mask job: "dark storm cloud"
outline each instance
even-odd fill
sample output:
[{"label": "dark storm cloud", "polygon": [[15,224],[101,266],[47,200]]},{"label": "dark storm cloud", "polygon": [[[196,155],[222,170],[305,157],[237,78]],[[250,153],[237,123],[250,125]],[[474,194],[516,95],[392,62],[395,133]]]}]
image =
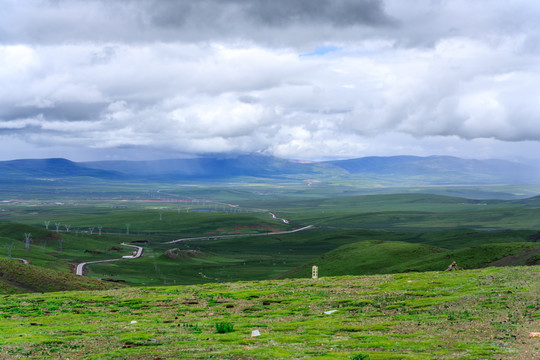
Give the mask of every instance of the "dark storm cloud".
[{"label": "dark storm cloud", "polygon": [[267,1],[261,0],[259,1],[240,1],[246,8],[248,16],[261,21],[263,24],[273,26],[287,26],[292,24],[303,23],[323,24],[328,23],[334,26],[341,27],[359,25],[366,25],[373,26],[388,25],[394,22],[384,11],[381,1],[375,0],[363,0],[358,1],[342,0],[335,1],[327,0],[314,1],[310,0],[300,0],[296,1],[284,0]]},{"label": "dark storm cloud", "polygon": [[243,95],[238,97],[238,100],[243,103],[250,104],[255,104],[261,102],[259,101],[261,100],[256,97],[247,95]]},{"label": "dark storm cloud", "polygon": [[[396,24],[396,20],[386,13],[381,0],[244,0],[125,0],[67,0],[41,1],[29,0],[24,6],[16,5],[14,0],[6,0],[4,15],[0,14],[0,43],[38,43],[47,44],[77,41],[143,42],[160,41],[212,41],[218,39],[244,39],[270,43],[274,40],[281,43],[299,36],[303,39],[335,38],[335,34],[327,28],[382,27]],[[301,26],[311,30],[289,33],[289,28]],[[324,33],[316,30],[326,28]]]},{"label": "dark storm cloud", "polygon": [[60,103],[45,107],[31,106],[11,106],[7,104],[0,104],[0,121],[8,121],[22,119],[34,118],[40,116],[50,120],[77,121],[99,118],[100,114],[107,108],[108,104],[102,103],[69,103]]},{"label": "dark storm cloud", "polygon": [[[392,0],[167,0],[24,0],[0,0],[0,43],[9,44],[27,43],[38,44],[70,43],[83,41],[109,43],[196,42],[208,42],[245,40],[269,46],[287,46],[307,48],[326,42],[338,42],[361,41],[368,39],[384,39],[406,47],[433,47],[442,39],[461,36],[485,39],[494,35],[518,36],[524,32],[535,32],[540,7],[524,0],[508,2],[499,0],[489,1],[443,1],[419,0],[414,2],[414,7],[409,1]],[[533,49],[536,43],[533,37],[528,43]]]},{"label": "dark storm cloud", "polygon": [[13,129],[9,129],[1,128],[0,126],[0,135],[15,135],[19,136],[24,137],[30,134],[41,134],[45,135],[46,133],[40,126],[36,125],[25,125],[25,126]]},{"label": "dark storm cloud", "polygon": [[[139,1],[144,5],[156,25],[163,26],[183,27],[189,24],[199,24],[201,28],[210,28],[217,27],[213,30],[225,30],[224,24],[231,30],[240,23],[254,23],[260,25],[272,27],[278,27],[302,24],[319,26],[328,24],[338,27],[343,27],[359,25],[366,26],[377,26],[394,24],[395,20],[386,14],[381,0],[293,0],[201,0],[197,1],[187,0],[168,1],[164,0],[155,1]],[[244,35],[249,36],[249,32]]]},{"label": "dark storm cloud", "polygon": [[[191,15],[194,3],[186,1],[158,1],[156,2],[147,2],[148,10],[153,23],[158,26],[173,27],[183,27]],[[215,7],[210,13],[207,13],[207,18],[204,25],[208,26],[219,13]],[[195,14],[199,19],[201,14]],[[199,3],[197,7],[201,8],[201,3]],[[203,18],[199,20],[204,20],[204,16]]]}]

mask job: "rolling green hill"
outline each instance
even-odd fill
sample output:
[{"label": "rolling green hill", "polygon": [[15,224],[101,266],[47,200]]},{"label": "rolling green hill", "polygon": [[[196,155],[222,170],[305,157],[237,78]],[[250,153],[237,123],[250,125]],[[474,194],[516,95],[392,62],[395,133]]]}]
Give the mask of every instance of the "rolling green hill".
[{"label": "rolling green hill", "polygon": [[[406,272],[415,271],[444,271],[454,260],[461,268],[470,269],[484,267],[504,258],[508,258],[508,262],[503,262],[499,265],[524,265],[531,262],[540,251],[540,245],[536,243],[494,243],[464,248],[457,250],[448,250],[432,246],[396,241],[367,240],[341,246],[315,259],[297,270],[282,275],[286,277],[309,277],[311,273],[311,265],[318,265],[319,273],[325,276],[352,275],[361,275]],[[510,257],[518,254],[524,254],[520,256],[514,256],[510,261]]]},{"label": "rolling green hill", "polygon": [[[344,245],[321,256],[309,264],[319,266],[319,273],[325,276],[351,275],[387,273],[389,268],[411,260],[416,259],[443,252],[446,252],[442,249],[430,246],[409,243],[397,241],[392,241],[368,240]],[[311,266],[306,266],[296,273],[286,275],[292,277],[308,277],[311,273]]]}]

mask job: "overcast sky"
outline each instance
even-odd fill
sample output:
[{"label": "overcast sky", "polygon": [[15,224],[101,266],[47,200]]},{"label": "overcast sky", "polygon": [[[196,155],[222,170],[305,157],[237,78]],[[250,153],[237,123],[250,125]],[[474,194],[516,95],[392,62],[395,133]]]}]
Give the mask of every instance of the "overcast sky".
[{"label": "overcast sky", "polygon": [[64,157],[74,160],[171,158],[218,153],[262,153],[285,158],[314,160],[396,155],[450,155],[471,158],[540,159],[540,2],[532,0],[61,0],[0,0],[0,160],[23,158]]}]

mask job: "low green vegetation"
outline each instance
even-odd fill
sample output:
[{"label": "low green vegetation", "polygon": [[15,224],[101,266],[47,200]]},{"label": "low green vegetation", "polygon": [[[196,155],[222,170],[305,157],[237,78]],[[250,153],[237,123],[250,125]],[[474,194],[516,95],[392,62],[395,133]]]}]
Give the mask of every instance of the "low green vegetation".
[{"label": "low green vegetation", "polygon": [[[419,194],[420,189],[406,188],[407,194],[371,194],[400,191],[381,187],[358,189],[358,182],[281,180],[271,183],[252,179],[230,184],[94,184],[81,188],[74,179],[47,184],[14,184],[0,191],[6,198],[0,204],[0,314],[0,358],[139,359],[220,358],[243,359],[540,359],[538,342],[527,334],[540,331],[539,267],[540,259],[540,223],[537,218],[540,198],[520,199],[525,194],[537,193],[537,189],[504,186],[424,188],[430,192],[483,198],[474,200],[461,197]],[[114,262],[87,265],[86,277],[72,274],[79,262],[118,259],[129,256]],[[141,259],[129,258],[133,250],[122,243],[135,243],[145,248]],[[453,260],[466,271],[443,272]],[[311,265],[319,266],[320,280],[311,279]],[[315,225],[297,233],[287,231]],[[21,263],[17,258],[29,260],[31,265]]]},{"label": "low green vegetation", "polygon": [[218,322],[220,323],[216,323],[216,333],[223,334],[227,333],[235,331],[234,330],[234,324],[233,324],[229,322]]},{"label": "low green vegetation", "polygon": [[[507,201],[499,200],[476,200],[423,194],[403,194],[399,195],[376,195],[289,201],[282,201],[283,211],[272,210],[278,203],[267,201],[260,204],[272,206],[266,209],[207,200],[172,201],[150,200],[81,200],[54,205],[43,203],[22,202],[10,203],[0,217],[14,222],[0,223],[0,256],[28,259],[34,265],[71,273],[79,262],[122,258],[133,250],[120,244],[134,242],[144,247],[143,257],[136,260],[127,259],[111,263],[88,265],[87,275],[94,278],[115,280],[132,286],[194,284],[211,281],[222,282],[257,280],[290,276],[304,276],[310,271],[304,265],[317,264],[329,275],[390,273],[408,271],[444,270],[453,259],[464,268],[482,267],[519,252],[526,252],[527,257],[492,265],[529,265],[537,263],[538,249],[534,246],[540,238],[536,217],[540,204],[537,198]],[[273,232],[291,230],[313,224],[317,226],[297,233],[277,234]],[[291,222],[287,223],[269,216],[270,211]],[[173,239],[198,238],[188,241],[166,244]],[[232,194],[228,191],[210,191],[215,196]],[[519,219],[512,228],[506,227],[511,218]],[[31,240],[26,250],[25,234],[31,234]],[[159,191],[159,196],[180,196]],[[186,256],[166,256],[172,251]],[[341,257],[340,251],[347,255],[347,259]],[[300,275],[293,275],[300,268]]]},{"label": "low green vegetation", "polygon": [[448,272],[434,272],[363,276],[325,277],[318,279],[294,279],[185,286],[130,288],[100,291],[42,293],[4,296],[0,309],[0,359],[30,358],[37,359],[63,358],[78,359],[206,359],[210,358],[231,359],[505,359],[534,359],[540,356],[538,340],[528,335],[540,328],[540,272],[538,266],[493,268]]},{"label": "low green vegetation", "polygon": [[454,260],[462,268],[468,269],[479,268],[494,265],[504,266],[515,265],[527,265],[540,251],[540,245],[536,243],[504,243],[486,244],[458,250],[448,250],[436,247],[418,244],[396,241],[390,241],[370,240],[344,245],[323,255],[295,271],[287,273],[286,277],[306,277],[311,275],[311,265],[317,265],[320,273],[329,276],[356,274],[374,274],[445,270]]}]

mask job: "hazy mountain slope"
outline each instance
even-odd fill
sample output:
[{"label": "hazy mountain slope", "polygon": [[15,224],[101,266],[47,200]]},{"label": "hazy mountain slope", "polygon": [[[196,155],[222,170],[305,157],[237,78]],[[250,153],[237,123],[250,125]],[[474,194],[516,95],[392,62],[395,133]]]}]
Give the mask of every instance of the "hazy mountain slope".
[{"label": "hazy mountain slope", "polygon": [[82,164],[70,161],[66,159],[58,158],[51,158],[49,159],[27,159],[7,161],[0,162],[0,178],[14,179],[19,178],[25,179],[29,178],[52,177],[50,178],[80,177],[82,176],[109,179],[117,179],[122,177],[118,172],[88,168]]},{"label": "hazy mountain slope", "polygon": [[3,182],[29,179],[52,178],[89,177],[105,180],[152,180],[156,181],[187,180],[216,180],[240,177],[249,177],[275,179],[284,178],[293,178],[297,180],[325,180],[346,179],[363,180],[374,183],[399,184],[523,184],[540,183],[540,172],[534,164],[529,165],[499,160],[474,160],[443,156],[420,157],[410,156],[375,157],[323,162],[301,162],[254,154],[228,157],[204,157],[189,159],[177,159],[146,161],[105,161],[76,163],[65,159],[39,159],[17,160],[0,162],[0,178]]},{"label": "hazy mountain slope", "polygon": [[240,176],[263,177],[281,177],[293,174],[312,174],[320,172],[320,168],[328,167],[327,165],[309,164],[296,162],[267,156],[253,155],[226,158],[210,157],[187,159],[176,159],[145,161],[105,161],[80,163],[89,168],[111,171],[116,171],[136,177],[147,177],[159,179],[180,178],[226,178]]},{"label": "hazy mountain slope", "polygon": [[540,171],[536,167],[519,163],[501,160],[484,160],[464,159],[446,156],[419,157],[413,156],[394,156],[392,157],[372,157],[326,162],[329,164],[345,170],[351,174],[368,174],[383,177],[402,177],[406,178],[422,176],[427,181],[434,183],[448,184],[457,182],[462,183],[531,183],[539,180]]}]

